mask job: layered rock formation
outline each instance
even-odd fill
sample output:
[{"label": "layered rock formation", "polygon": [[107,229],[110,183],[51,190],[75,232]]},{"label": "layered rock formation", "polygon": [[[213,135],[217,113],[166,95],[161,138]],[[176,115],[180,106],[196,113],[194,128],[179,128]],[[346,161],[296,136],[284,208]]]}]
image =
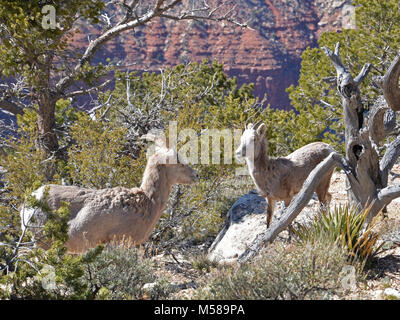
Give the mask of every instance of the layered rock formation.
[{"label": "layered rock formation", "polygon": [[[199,62],[206,58],[210,60],[217,60],[223,63],[229,76],[236,76],[240,83],[254,82],[255,86],[255,94],[260,97],[267,94],[270,105],[280,108],[290,108],[290,103],[285,89],[298,80],[302,52],[309,46],[316,46],[318,37],[324,32],[339,30],[350,21],[347,8],[352,1],[348,0],[242,0],[237,3],[236,7],[239,15],[251,19],[249,24],[252,29],[243,29],[230,25],[212,24],[190,21],[177,23],[171,20],[159,19],[137,30],[126,33],[111,41],[98,53],[97,60],[104,60],[108,57],[118,60],[122,60],[127,64],[133,64],[130,69],[141,71],[158,71],[164,68],[191,61]],[[75,47],[84,49],[88,44],[88,39],[95,37],[96,31],[86,25],[81,28],[83,32],[75,37]],[[0,119],[10,117],[0,112]]]},{"label": "layered rock formation", "polygon": [[[155,71],[189,61],[200,61],[206,58],[212,60],[216,59],[224,64],[226,72],[231,76],[237,76],[239,83],[250,82],[255,83],[255,92],[257,96],[268,95],[268,101],[273,107],[290,108],[290,103],[285,89],[292,84],[296,83],[298,78],[302,52],[309,46],[316,46],[318,38],[322,32],[340,30],[343,24],[348,22],[345,10],[351,0],[245,0],[238,1],[237,8],[239,15],[251,19],[250,25],[252,29],[243,29],[229,25],[213,24],[191,21],[177,23],[169,20],[159,19],[133,33],[126,33],[111,42],[101,54],[105,56],[111,55],[128,63],[135,63],[131,68],[138,70],[151,70]],[[84,37],[83,42],[88,40]]]}]

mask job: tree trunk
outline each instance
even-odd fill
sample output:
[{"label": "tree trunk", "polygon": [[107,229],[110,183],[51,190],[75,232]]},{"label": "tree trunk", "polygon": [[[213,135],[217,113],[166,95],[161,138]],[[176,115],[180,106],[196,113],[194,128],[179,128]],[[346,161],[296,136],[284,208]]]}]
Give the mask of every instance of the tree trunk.
[{"label": "tree trunk", "polygon": [[[348,184],[351,188],[349,192],[349,200],[356,204],[360,210],[372,205],[368,219],[369,221],[394,199],[387,195],[388,174],[400,152],[400,145],[398,140],[391,144],[382,160],[379,159],[379,144],[392,133],[395,127],[395,110],[400,102],[394,99],[399,96],[398,82],[400,73],[398,57],[393,63],[382,81],[383,97],[378,98],[368,113],[363,108],[359,86],[368,74],[371,66],[370,64],[366,64],[358,76],[354,80],[349,71],[344,67],[339,54],[339,42],[333,52],[324,46],[323,50],[331,60],[337,71],[337,84],[338,90],[341,95],[346,129],[345,138],[346,159],[352,171],[354,179],[350,180],[348,175]],[[393,197],[397,192],[389,192]]]},{"label": "tree trunk", "polygon": [[55,107],[56,99],[52,98],[50,92],[46,92],[39,95],[38,102],[39,106],[38,111],[38,118],[37,122],[39,135],[39,146],[44,150],[50,155],[54,154],[58,151],[59,147],[58,140],[55,131]]}]

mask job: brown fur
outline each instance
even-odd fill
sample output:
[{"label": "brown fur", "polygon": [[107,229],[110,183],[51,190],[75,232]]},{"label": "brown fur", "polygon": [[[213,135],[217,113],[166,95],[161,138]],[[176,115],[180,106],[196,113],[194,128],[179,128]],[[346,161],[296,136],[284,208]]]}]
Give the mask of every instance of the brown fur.
[{"label": "brown fur", "polygon": [[[68,233],[69,238],[66,244],[68,251],[74,253],[79,253],[103,243],[128,239],[137,244],[141,244],[148,239],[166,206],[172,186],[178,183],[189,184],[198,178],[197,173],[187,165],[181,164],[165,164],[166,149],[157,152],[149,158],[144,174],[141,187],[131,189],[120,187],[96,190],[92,189],[85,189],[74,186],[48,185],[48,194],[46,200],[52,210],[57,209],[63,200],[70,203],[70,217]],[[23,229],[29,220],[33,211],[24,207],[21,211]],[[42,244],[43,248],[49,244]]]},{"label": "brown fur", "polygon": [[[243,150],[246,143],[244,137],[254,136],[254,157],[246,158],[250,174],[260,195],[266,198],[267,204],[267,226],[270,225],[276,201],[283,200],[287,207],[293,198],[301,189],[304,182],[312,170],[334,150],[327,144],[321,142],[317,142],[309,144],[284,157],[273,159],[268,157],[268,145],[267,141],[264,137],[266,127],[263,123],[257,130],[251,123],[242,136],[242,143],[237,152],[237,156],[244,156]],[[317,187],[316,191],[319,201],[326,206],[331,200],[331,195],[328,191],[333,170],[325,176]]]}]

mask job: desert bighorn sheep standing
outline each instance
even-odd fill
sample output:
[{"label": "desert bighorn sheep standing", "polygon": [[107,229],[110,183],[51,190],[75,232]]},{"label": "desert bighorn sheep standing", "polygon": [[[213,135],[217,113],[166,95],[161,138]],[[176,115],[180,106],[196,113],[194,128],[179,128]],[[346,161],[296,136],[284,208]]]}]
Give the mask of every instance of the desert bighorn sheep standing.
[{"label": "desert bighorn sheep standing", "polygon": [[[141,244],[148,239],[165,208],[173,184],[190,184],[198,180],[198,174],[189,166],[179,161],[175,150],[167,148],[165,143],[157,136],[149,134],[141,138],[156,142],[158,149],[148,159],[140,188],[131,189],[120,187],[98,190],[81,188],[73,186],[50,185],[41,187],[32,194],[39,200],[45,200],[52,210],[59,208],[63,200],[69,203],[70,215],[68,234],[69,238],[65,245],[70,253],[80,253],[101,243],[105,243],[115,240],[129,239],[136,244]],[[46,220],[46,214],[39,208],[31,208],[23,206],[20,213],[22,228],[43,226]],[[39,238],[38,245],[46,248],[49,244],[41,243]]]},{"label": "desert bighorn sheep standing", "polygon": [[[241,137],[241,143],[236,152],[236,156],[245,158],[248,168],[250,174],[260,195],[266,198],[267,204],[267,227],[269,227],[272,218],[275,202],[282,199],[287,207],[293,198],[301,189],[305,180],[313,169],[333,151],[332,147],[325,143],[317,142],[309,144],[284,157],[273,159],[269,158],[268,153],[268,142],[264,137],[266,129],[266,125],[257,123],[256,125],[250,124],[246,127],[244,132]],[[324,204],[328,204],[332,198],[328,191],[333,170],[328,172],[317,187],[316,191],[319,201]]]}]

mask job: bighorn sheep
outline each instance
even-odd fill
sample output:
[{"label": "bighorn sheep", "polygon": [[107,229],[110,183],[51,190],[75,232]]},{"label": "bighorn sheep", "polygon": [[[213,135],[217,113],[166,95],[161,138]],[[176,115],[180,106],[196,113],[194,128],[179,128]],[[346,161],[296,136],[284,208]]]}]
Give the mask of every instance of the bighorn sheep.
[{"label": "bighorn sheep", "polygon": [[[301,189],[305,180],[313,169],[332,152],[334,151],[332,147],[325,143],[317,142],[309,144],[284,157],[273,159],[269,158],[268,153],[268,142],[264,137],[267,125],[258,123],[256,125],[250,124],[246,127],[244,132],[241,137],[240,145],[235,153],[238,158],[245,158],[249,172],[255,184],[257,190],[261,196],[266,198],[267,204],[267,228],[270,225],[276,201],[283,200],[287,207],[293,198]],[[317,196],[320,202],[326,205],[331,201],[331,195],[328,191],[333,170],[326,174],[316,189]]]},{"label": "bighorn sheep", "polygon": [[[41,187],[32,194],[39,200],[45,200],[52,210],[57,209],[63,201],[68,202],[70,211],[70,219],[68,223],[68,238],[66,246],[69,253],[80,253],[99,244],[116,240],[129,239],[135,244],[141,244],[148,239],[165,208],[173,184],[190,184],[198,180],[198,174],[189,166],[181,162],[175,150],[167,148],[165,141],[154,135],[149,134],[141,138],[152,140],[158,145],[154,154],[149,157],[147,163],[140,188],[131,189],[120,187],[96,190],[80,188],[76,186],[49,185]],[[23,206],[21,210],[21,222],[23,230],[28,227],[38,227],[43,226],[46,220],[46,214],[38,208],[31,208]],[[46,249],[49,244],[44,243],[38,240],[38,245]]]}]

